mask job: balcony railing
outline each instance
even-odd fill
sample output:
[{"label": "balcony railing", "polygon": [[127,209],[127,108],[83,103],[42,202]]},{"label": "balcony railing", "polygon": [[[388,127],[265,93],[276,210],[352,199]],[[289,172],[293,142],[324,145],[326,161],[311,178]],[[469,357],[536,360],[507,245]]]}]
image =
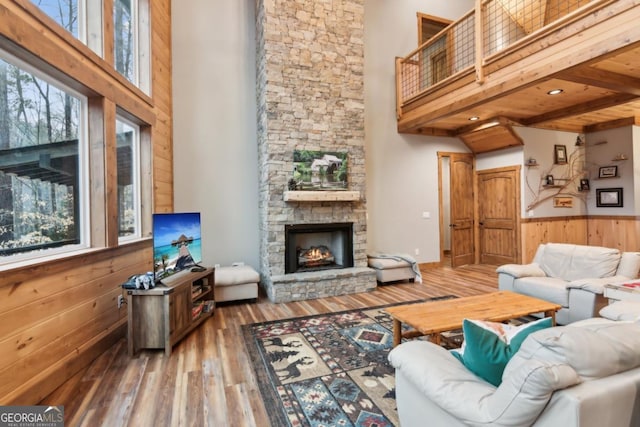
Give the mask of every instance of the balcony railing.
[{"label": "balcony railing", "polygon": [[446,28],[405,57],[396,60],[398,111],[399,115],[403,106],[429,92],[433,88],[451,82],[458,76],[475,72],[475,80],[483,81],[484,67],[492,60],[511,47],[551,31],[601,4],[611,3],[611,0],[477,0],[476,8]]}]

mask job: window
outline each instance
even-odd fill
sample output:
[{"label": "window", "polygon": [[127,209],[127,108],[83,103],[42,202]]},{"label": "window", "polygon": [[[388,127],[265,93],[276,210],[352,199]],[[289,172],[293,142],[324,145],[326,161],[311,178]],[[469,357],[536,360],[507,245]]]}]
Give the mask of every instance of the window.
[{"label": "window", "polygon": [[139,182],[140,168],[139,163],[140,132],[138,126],[118,116],[116,123],[118,202],[118,228],[120,240],[140,237],[140,199]]},{"label": "window", "polygon": [[137,46],[137,13],[135,0],[114,0],[114,48],[115,66],[116,70],[133,83],[137,85]]},{"label": "window", "polygon": [[22,258],[37,256],[83,247],[88,238],[84,209],[86,164],[83,134],[86,110],[86,99],[49,78],[41,75],[15,58],[0,52],[0,264]]},{"label": "window", "polygon": [[77,38],[82,39],[79,29],[82,28],[79,24],[79,20],[83,14],[78,13],[81,0],[32,0],[32,2],[64,28]]},{"label": "window", "polygon": [[[51,18],[103,58],[111,56],[104,54],[103,50],[105,46],[109,45],[108,40],[113,36],[113,67],[128,80],[148,94],[151,90],[150,37],[150,0],[113,0],[113,25],[108,25],[104,22],[102,1],[90,0],[30,0]],[[104,26],[114,29],[112,34],[104,34]]]}]

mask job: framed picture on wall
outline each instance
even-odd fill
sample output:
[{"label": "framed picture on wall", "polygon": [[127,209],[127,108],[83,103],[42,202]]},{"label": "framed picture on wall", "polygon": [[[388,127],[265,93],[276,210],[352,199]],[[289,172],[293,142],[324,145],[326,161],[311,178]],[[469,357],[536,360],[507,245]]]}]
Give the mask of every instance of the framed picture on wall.
[{"label": "framed picture on wall", "polygon": [[602,188],[600,189],[596,189],[596,207],[623,207],[623,188]]},{"label": "framed picture on wall", "polygon": [[556,208],[572,208],[573,206],[573,198],[569,196],[559,196],[553,198],[553,207]]},{"label": "framed picture on wall", "polygon": [[617,176],[617,166],[613,166],[600,167],[599,169],[599,178],[612,178]]},{"label": "framed picture on wall", "polygon": [[589,179],[583,178],[584,179],[580,179],[580,182],[579,191],[588,191],[590,190],[590,186]]},{"label": "framed picture on wall", "polygon": [[567,157],[566,146],[564,145],[555,145],[554,148],[554,160],[555,164],[566,164],[567,162]]}]

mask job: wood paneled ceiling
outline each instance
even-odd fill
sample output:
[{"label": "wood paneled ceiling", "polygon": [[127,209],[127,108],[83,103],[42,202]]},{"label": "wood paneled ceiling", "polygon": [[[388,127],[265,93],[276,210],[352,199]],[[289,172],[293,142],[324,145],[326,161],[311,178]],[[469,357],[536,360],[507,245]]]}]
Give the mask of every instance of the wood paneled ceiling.
[{"label": "wood paneled ceiling", "polygon": [[[431,120],[426,127],[443,130],[448,134],[456,134],[467,132],[473,128],[468,118],[476,116],[480,118],[480,123],[499,117],[507,118],[516,124],[541,128],[579,132],[588,132],[636,123],[640,115],[640,48],[626,51],[612,57],[557,73],[554,77],[528,85],[524,85],[514,90],[467,109]],[[554,89],[563,89],[562,93],[558,95],[547,94]],[[421,134],[419,127],[425,127],[423,123],[414,130]]]},{"label": "wood paneled ceiling", "polygon": [[[472,81],[473,76],[450,82],[424,97],[406,105],[398,119],[398,132],[405,133],[457,136],[468,135],[481,127],[482,132],[492,124],[504,127],[506,136],[512,125],[585,133],[640,123],[640,42],[638,29],[633,29],[623,46],[616,46],[614,38],[622,39],[612,33],[610,45],[603,49],[604,41],[589,49],[591,57],[585,60],[587,48],[580,47],[589,39],[577,38],[571,46],[576,49],[564,48],[537,61],[528,61],[526,52],[515,52],[516,59],[512,59],[503,67],[493,67],[484,83]],[[495,131],[491,134],[485,132],[492,141],[487,147],[476,144],[475,152],[487,151],[514,145],[520,145],[520,141],[506,137],[501,147],[495,147]],[[555,89],[562,89],[562,93],[552,96],[547,93]],[[491,71],[503,75],[493,81]],[[477,122],[470,122],[470,117],[479,117]],[[600,32],[599,36],[605,39],[605,35]],[[500,70],[511,67],[510,71]]]}]

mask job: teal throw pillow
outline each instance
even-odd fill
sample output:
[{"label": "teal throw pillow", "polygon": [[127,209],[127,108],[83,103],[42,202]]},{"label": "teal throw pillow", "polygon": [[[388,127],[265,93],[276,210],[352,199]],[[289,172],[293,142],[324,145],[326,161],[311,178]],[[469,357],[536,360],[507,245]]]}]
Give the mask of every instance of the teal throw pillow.
[{"label": "teal throw pillow", "polygon": [[463,324],[464,341],[461,350],[452,352],[468,369],[488,382],[496,386],[500,385],[504,368],[511,358],[518,350],[527,336],[536,331],[552,327],[552,318],[544,318],[517,326],[494,322],[464,319]]}]

